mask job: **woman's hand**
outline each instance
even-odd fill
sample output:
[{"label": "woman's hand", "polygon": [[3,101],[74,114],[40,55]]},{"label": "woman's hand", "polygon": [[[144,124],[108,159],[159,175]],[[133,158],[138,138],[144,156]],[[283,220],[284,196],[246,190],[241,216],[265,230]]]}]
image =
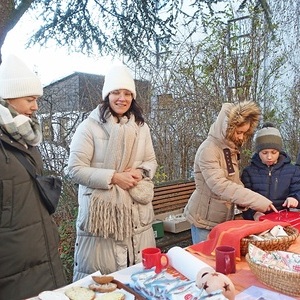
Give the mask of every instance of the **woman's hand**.
[{"label": "woman's hand", "polygon": [[267,210],[268,211],[272,210],[277,213],[278,213],[278,211],[273,204],[270,204]]},{"label": "woman's hand", "polygon": [[[254,215],[253,217],[255,221],[258,221],[260,216],[266,215],[264,213],[257,211]],[[266,211],[270,211],[272,210],[277,213],[278,213],[278,211],[273,204],[270,204],[267,209]]]},{"label": "woman's hand", "polygon": [[142,169],[138,169],[130,168],[128,169],[127,169],[123,172],[127,172],[130,173],[132,177],[136,179],[138,181],[142,180],[143,178],[143,171]]},{"label": "woman's hand", "polygon": [[126,172],[114,173],[114,174],[111,181],[112,184],[116,184],[117,185],[121,188],[125,190],[127,190],[137,185],[138,181],[130,172],[124,171]]},{"label": "woman's hand", "polygon": [[287,198],[283,204],[282,206],[284,207],[291,208],[289,207],[294,208],[298,206],[298,200],[292,197],[287,197]]},{"label": "woman's hand", "polygon": [[255,221],[259,221],[259,219],[260,217],[266,215],[264,213],[260,212],[256,212],[253,217]]},{"label": "woman's hand", "polygon": [[124,170],[124,172],[117,173],[117,172],[113,175],[111,183],[113,184],[117,184],[120,187],[125,190],[127,190],[137,185],[138,182],[143,179],[143,176],[142,169],[138,169],[131,168]]}]

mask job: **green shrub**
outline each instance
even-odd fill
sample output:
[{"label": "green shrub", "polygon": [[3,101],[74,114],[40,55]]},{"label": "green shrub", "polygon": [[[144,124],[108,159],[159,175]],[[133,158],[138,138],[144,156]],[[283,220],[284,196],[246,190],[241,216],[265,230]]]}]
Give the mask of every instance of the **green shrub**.
[{"label": "green shrub", "polygon": [[65,179],[63,185],[63,190],[58,208],[53,216],[56,223],[57,224],[60,237],[60,244],[59,249],[60,255],[64,268],[68,283],[72,283],[74,260],[74,248],[76,236],[76,219],[78,210],[77,197],[77,188]]}]

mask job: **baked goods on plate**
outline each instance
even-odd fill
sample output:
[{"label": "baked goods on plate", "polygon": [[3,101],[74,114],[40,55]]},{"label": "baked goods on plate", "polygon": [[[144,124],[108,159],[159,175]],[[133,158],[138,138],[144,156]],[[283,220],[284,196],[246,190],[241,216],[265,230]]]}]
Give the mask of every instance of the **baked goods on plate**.
[{"label": "baked goods on plate", "polygon": [[[56,291],[50,292],[48,298],[40,298],[40,300],[145,300],[145,298],[140,295],[129,287],[121,282],[117,280],[115,280],[113,276],[103,275],[105,276],[94,276],[87,278],[78,285],[75,283],[70,286],[67,286]],[[43,296],[45,292],[41,293],[42,297]],[[55,294],[58,298],[54,298]],[[52,298],[51,295],[54,295]]]},{"label": "baked goods on plate", "polygon": [[96,296],[95,292],[88,288],[79,286],[69,287],[65,292],[65,295],[71,300],[94,300]]},{"label": "baked goods on plate", "polygon": [[113,281],[114,279],[114,277],[109,275],[103,275],[99,276],[92,276],[92,279],[97,283],[101,284],[105,284]]},{"label": "baked goods on plate", "polygon": [[89,285],[89,289],[90,289],[96,292],[102,293],[106,293],[114,291],[117,289],[117,284],[111,282],[103,284],[95,283]]},{"label": "baked goods on plate", "polygon": [[96,292],[102,293],[106,293],[114,291],[117,289],[117,284],[112,282],[114,279],[114,277],[112,276],[108,276],[104,275],[102,276],[92,276],[92,279],[96,282],[91,284],[90,283],[89,288],[92,290]]},{"label": "baked goods on plate", "polygon": [[69,298],[64,294],[60,292],[52,291],[44,291],[38,295],[38,298],[41,300],[69,300]]},{"label": "baked goods on plate", "polygon": [[101,298],[96,297],[98,298],[96,299],[103,300],[125,300],[125,296],[126,297],[124,293],[122,292],[110,292],[105,294],[99,297]]}]

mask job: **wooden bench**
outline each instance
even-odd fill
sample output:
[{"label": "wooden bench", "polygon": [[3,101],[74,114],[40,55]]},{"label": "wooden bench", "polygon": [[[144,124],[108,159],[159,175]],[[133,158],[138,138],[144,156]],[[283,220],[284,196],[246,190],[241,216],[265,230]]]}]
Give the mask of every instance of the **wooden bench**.
[{"label": "wooden bench", "polygon": [[[153,204],[155,215],[159,220],[165,219],[166,215],[172,214],[181,213],[183,210],[195,188],[195,181],[173,181],[159,184],[154,187],[154,198],[152,202]],[[191,234],[190,230],[175,233],[164,231],[164,237],[156,239],[156,246],[160,248],[163,252],[167,252],[171,248],[175,246],[186,247],[192,244]]]},{"label": "wooden bench", "polygon": [[157,215],[184,208],[188,201],[191,195],[195,189],[195,184],[194,180],[192,181],[180,181],[163,183],[155,186],[154,189],[154,197],[152,202],[154,210],[155,215]]},{"label": "wooden bench", "polygon": [[[195,189],[195,181],[176,181],[174,182],[168,182],[156,185],[154,188],[154,198],[152,202],[153,204],[155,215],[158,219],[162,219],[170,213],[175,212],[173,211],[181,212],[187,203],[191,195]],[[190,230],[189,230],[177,233],[164,232],[164,237],[156,239],[156,243],[157,247],[161,248],[163,252],[167,252],[171,248],[174,246],[186,247],[192,244],[191,234]],[[242,217],[238,214],[236,214],[234,219],[239,219]]]}]

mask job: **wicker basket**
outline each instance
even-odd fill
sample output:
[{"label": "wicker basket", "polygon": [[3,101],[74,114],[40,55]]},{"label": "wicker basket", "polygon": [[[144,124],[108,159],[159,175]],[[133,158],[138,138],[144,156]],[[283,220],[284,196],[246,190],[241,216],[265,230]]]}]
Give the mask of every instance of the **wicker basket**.
[{"label": "wicker basket", "polygon": [[282,270],[277,270],[254,263],[250,258],[248,253],[245,257],[249,265],[250,269],[261,282],[275,290],[282,293],[292,296],[300,296],[300,273],[284,271]]},{"label": "wicker basket", "polygon": [[268,251],[280,250],[285,251],[289,248],[291,244],[295,241],[299,234],[299,230],[291,226],[286,226],[284,229],[288,235],[287,237],[283,237],[261,241],[255,241],[251,239],[247,238],[245,238],[241,239],[241,243],[240,247],[241,251],[241,255],[244,256],[248,253],[248,244],[250,243],[263,250]]}]

